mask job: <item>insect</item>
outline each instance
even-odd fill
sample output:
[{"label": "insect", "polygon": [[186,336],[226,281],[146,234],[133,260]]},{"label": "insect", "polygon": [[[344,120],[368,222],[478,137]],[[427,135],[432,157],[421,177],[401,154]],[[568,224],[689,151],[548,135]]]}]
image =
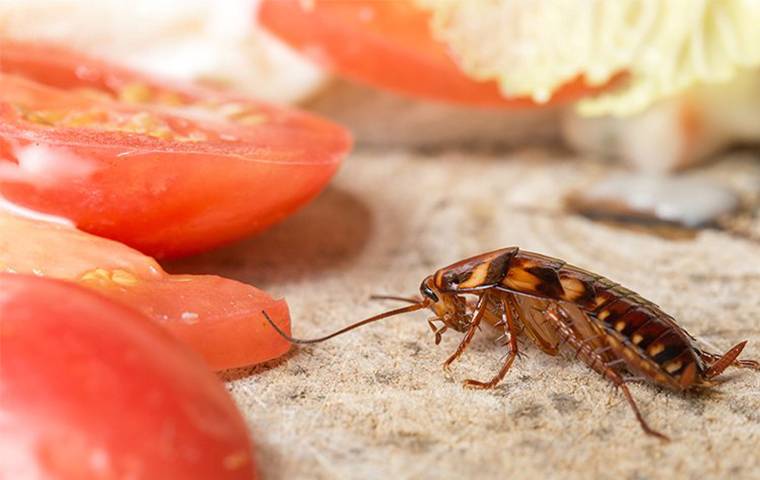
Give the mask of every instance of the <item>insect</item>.
[{"label": "insect", "polygon": [[730,366],[760,370],[760,361],[737,359],[747,342],[743,341],[722,354],[710,353],[697,346],[697,341],[656,305],[632,291],[601,276],[568,264],[558,259],[510,247],[468,258],[441,269],[421,281],[419,298],[391,297],[375,297],[405,301],[411,305],[385,312],[353,324],[324,337],[308,340],[291,338],[270,322],[289,342],[304,344],[320,342],[366,324],[388,317],[427,308],[433,311],[434,317],[428,320],[437,344],[448,329],[465,334],[456,350],[443,364],[445,370],[461,356],[484,321],[502,331],[498,341],[508,349],[500,370],[488,381],[466,380],[465,386],[473,388],[493,388],[505,377],[519,352],[518,335],[525,334],[545,353],[556,356],[565,345],[575,352],[575,356],[621,390],[643,430],[648,434],[667,440],[666,436],[651,428],[643,417],[627,385],[632,380],[644,380],[675,391],[693,390],[711,387],[716,383],[713,379]]}]

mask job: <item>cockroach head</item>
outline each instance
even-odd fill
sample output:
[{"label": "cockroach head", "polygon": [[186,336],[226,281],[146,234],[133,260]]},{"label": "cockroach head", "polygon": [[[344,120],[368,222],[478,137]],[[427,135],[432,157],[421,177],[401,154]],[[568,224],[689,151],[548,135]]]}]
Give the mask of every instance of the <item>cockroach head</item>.
[{"label": "cockroach head", "polygon": [[461,296],[451,293],[442,291],[435,286],[434,278],[431,276],[427,276],[420,285],[420,292],[424,301],[427,305],[435,314],[437,318],[450,328],[463,333],[469,326],[471,316],[467,312],[467,304],[465,299]]},{"label": "cockroach head", "polygon": [[420,286],[420,292],[423,298],[429,301],[434,304],[439,302],[440,298],[438,290],[435,286],[433,280],[433,276],[427,276],[423,281]]}]

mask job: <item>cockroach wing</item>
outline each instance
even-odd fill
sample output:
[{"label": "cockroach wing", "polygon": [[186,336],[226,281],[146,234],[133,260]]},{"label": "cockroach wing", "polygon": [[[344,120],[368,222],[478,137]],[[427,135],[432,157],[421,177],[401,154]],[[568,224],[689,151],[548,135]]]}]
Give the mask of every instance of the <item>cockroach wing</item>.
[{"label": "cockroach wing", "polygon": [[571,327],[578,338],[583,340],[584,344],[596,349],[606,347],[607,343],[605,339],[604,331],[603,327],[599,325],[582,309],[574,304],[565,302],[557,302],[559,307],[571,321]]},{"label": "cockroach wing", "polygon": [[559,333],[550,323],[546,321],[545,313],[552,301],[535,298],[521,295],[507,294],[513,296],[514,303],[518,310],[517,314],[524,327],[527,334],[536,345],[544,352],[552,356],[556,355],[559,351],[560,340]]}]

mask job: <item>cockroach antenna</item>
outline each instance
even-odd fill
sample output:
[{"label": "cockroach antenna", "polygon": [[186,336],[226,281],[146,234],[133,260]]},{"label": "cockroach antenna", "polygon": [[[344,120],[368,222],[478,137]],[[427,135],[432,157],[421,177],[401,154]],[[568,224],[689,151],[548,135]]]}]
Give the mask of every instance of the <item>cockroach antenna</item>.
[{"label": "cockroach antenna", "polygon": [[423,301],[419,298],[409,297],[394,296],[388,295],[372,295],[368,298],[371,300],[390,300],[404,302],[412,304],[417,304]]},{"label": "cockroach antenna", "polygon": [[[429,302],[427,300],[415,302],[411,305],[384,312],[357,322],[325,336],[313,339],[302,339],[294,338],[280,329],[269,316],[265,310],[262,310],[262,313],[265,318],[278,334],[290,343],[295,344],[310,344],[319,343],[327,340],[357,328],[376,321],[390,317],[423,309],[429,306]],[[403,299],[406,301],[411,299]]]}]

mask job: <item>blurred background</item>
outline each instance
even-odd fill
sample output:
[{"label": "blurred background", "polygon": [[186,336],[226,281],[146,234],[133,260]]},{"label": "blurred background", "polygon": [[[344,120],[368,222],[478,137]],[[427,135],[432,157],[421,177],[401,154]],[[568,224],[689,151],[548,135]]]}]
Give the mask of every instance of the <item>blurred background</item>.
[{"label": "blurred background", "polygon": [[[271,1],[259,15],[259,0],[193,1],[152,0],[87,2],[73,0],[0,2],[0,33],[14,39],[56,41],[146,72],[233,90],[275,103],[296,105],[323,114],[351,128],[359,147],[430,149],[454,148],[501,149],[530,145],[555,146],[595,161],[610,162],[627,170],[628,189],[621,189],[619,176],[574,198],[573,206],[600,216],[644,217],[695,226],[713,223],[724,213],[747,207],[758,193],[753,188],[736,191],[716,181],[692,181],[701,166],[719,161],[728,154],[750,154],[760,138],[760,86],[755,7],[738,2],[708,3],[679,18],[676,7],[623,2],[615,8],[603,3],[554,5],[507,1],[489,7],[445,2],[326,2],[315,9],[311,2]],[[477,84],[498,83],[504,96],[538,98],[539,91],[556,93],[550,105],[545,102],[494,102],[484,93],[467,93],[462,80],[437,81],[455,74]],[[563,98],[561,85],[580,77],[587,86]],[[594,15],[608,20],[596,26],[587,20]],[[577,25],[561,21],[570,14],[578,17]]]}]

